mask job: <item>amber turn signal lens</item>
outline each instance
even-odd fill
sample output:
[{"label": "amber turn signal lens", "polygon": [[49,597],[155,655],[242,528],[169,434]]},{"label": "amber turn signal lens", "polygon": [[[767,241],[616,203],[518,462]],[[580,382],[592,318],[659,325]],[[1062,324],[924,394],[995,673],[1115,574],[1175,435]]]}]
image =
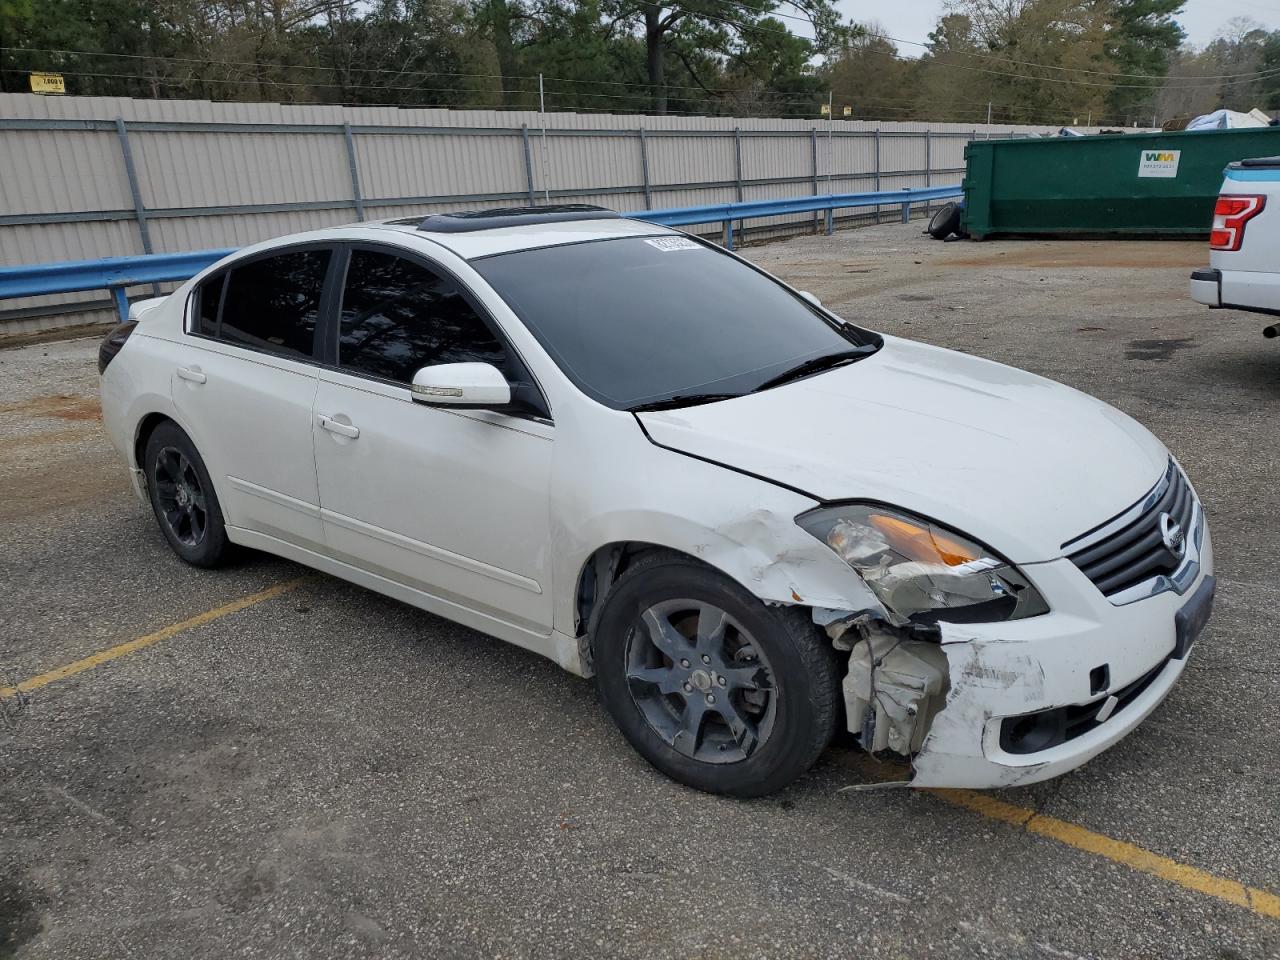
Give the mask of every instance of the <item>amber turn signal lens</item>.
[{"label": "amber turn signal lens", "polygon": [[873,513],[868,518],[871,525],[884,536],[889,545],[900,554],[913,560],[928,562],[940,562],[948,566],[956,566],[978,559],[981,554],[972,547],[935,532],[932,528],[915,524],[896,517]]}]

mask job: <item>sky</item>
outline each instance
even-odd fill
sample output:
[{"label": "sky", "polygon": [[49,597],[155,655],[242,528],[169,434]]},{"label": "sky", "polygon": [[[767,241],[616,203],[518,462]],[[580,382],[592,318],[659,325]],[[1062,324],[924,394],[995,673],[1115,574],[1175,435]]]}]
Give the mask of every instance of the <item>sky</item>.
[{"label": "sky", "polygon": [[[837,7],[849,18],[859,22],[877,22],[884,26],[888,35],[902,40],[923,43],[934,26],[944,6],[944,0],[837,0]],[[1188,0],[1183,13],[1178,18],[1192,43],[1199,47],[1212,40],[1226,21],[1239,16],[1251,18],[1269,29],[1280,29],[1280,0]],[[899,43],[900,52],[906,56],[918,56],[922,48],[908,43]]]}]

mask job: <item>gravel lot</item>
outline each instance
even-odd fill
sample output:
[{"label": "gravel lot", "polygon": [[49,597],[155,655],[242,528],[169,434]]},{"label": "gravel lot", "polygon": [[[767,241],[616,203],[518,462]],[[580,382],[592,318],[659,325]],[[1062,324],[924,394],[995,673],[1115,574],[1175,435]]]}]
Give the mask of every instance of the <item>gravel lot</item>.
[{"label": "gravel lot", "polygon": [[[842,792],[873,777],[846,743],[833,748],[810,776],[780,796],[752,803],[703,796],[670,784],[631,752],[595,702],[591,686],[532,655],[319,574],[294,590],[0,706],[0,957],[683,957],[1117,957],[1280,958],[1280,922],[913,791]],[[1269,407],[1280,400],[1280,348],[1260,337],[1261,319],[1205,309],[1185,298],[1186,273],[1207,259],[1203,243],[1037,242],[935,243],[900,223],[747,248],[750,257],[859,323],[1028,368],[1096,395],[1140,419],[1170,445],[1198,486],[1213,527],[1220,583],[1217,613],[1171,698],[1130,738],[1071,776],[996,796],[1234,881],[1280,894],[1280,591],[1277,587],[1276,434]],[[260,555],[213,574],[183,566],[168,549],[100,430],[93,340],[0,350],[0,688],[304,574],[296,566]]]}]

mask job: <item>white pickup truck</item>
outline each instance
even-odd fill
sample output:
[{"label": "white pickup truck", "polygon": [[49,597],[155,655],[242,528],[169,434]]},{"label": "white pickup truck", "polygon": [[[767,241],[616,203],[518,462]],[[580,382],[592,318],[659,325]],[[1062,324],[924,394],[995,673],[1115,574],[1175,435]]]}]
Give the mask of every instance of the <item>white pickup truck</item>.
[{"label": "white pickup truck", "polygon": [[[1210,267],[1195,270],[1190,277],[1190,294],[1193,299],[1214,308],[1229,308],[1280,316],[1280,157],[1239,160],[1227,166],[1224,182],[1215,206],[1210,243]],[[1264,328],[1265,337],[1280,336],[1280,322]]]}]

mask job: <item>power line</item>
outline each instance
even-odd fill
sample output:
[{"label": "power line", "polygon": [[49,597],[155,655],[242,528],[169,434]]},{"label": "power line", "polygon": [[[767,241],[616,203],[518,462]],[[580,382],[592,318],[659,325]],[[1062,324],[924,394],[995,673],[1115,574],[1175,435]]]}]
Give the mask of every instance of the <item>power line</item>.
[{"label": "power line", "polygon": [[[806,113],[813,114],[817,105],[816,98],[791,98],[745,94],[736,100],[686,97],[669,97],[673,102],[712,104],[718,107],[742,111],[775,109],[779,106],[800,105],[809,108]],[[223,78],[205,80],[153,77],[137,74],[82,71],[65,71],[68,76],[112,79],[135,80],[142,84],[157,83],[167,86],[183,86],[201,83],[243,85],[246,81]],[[943,118],[923,118],[911,115],[918,113],[918,103],[908,98],[861,97],[854,98],[860,108],[898,115],[897,119],[932,120],[944,122]],[[525,107],[486,101],[459,103],[397,101],[380,103],[361,102],[354,105],[438,108],[451,109],[529,109]],[[1069,121],[1065,118],[1049,119],[1034,116],[1034,108],[1020,105],[1000,107],[1001,121],[1033,126],[1045,124],[1056,125]],[[439,92],[464,92],[451,89],[396,85],[352,84],[353,89],[384,91]],[[949,122],[981,120],[983,111],[977,105],[951,111]],[[312,85],[300,82],[263,80],[263,86],[308,87]],[[617,113],[612,109],[575,105],[571,112]],[[598,94],[594,96],[612,99],[632,99],[624,96]],[[874,121],[874,117],[856,118],[863,122]],[[1014,115],[1012,119],[1004,120],[1003,115]],[[1106,122],[1109,118],[1099,117],[1100,122]]]},{"label": "power line", "polygon": [[[1133,89],[1151,91],[1158,88],[1151,85],[1111,83],[1056,77],[1035,76],[1022,73],[1013,73],[935,59],[931,59],[928,64],[946,69],[958,69],[987,75],[1031,82],[1044,82],[1109,89]],[[1160,79],[1162,84],[1168,84],[1169,90],[1189,90],[1213,87],[1232,86],[1280,75],[1280,67],[1272,70],[1258,72],[1244,80],[1227,80],[1220,83],[1215,81],[1201,82],[1200,78],[1188,78],[1168,77]],[[886,55],[901,62],[920,63],[920,60],[886,52]],[[1196,82],[1181,83],[1183,79]]]},{"label": "power line", "polygon": [[[1038,77],[958,64],[949,64],[935,59],[930,62],[941,67],[959,69],[1022,80],[1097,87],[1109,89],[1137,89],[1149,91],[1152,87],[1146,84],[1119,84],[1055,77]],[[699,11],[690,11],[693,15],[709,20],[726,24],[744,32],[754,31],[760,33],[790,33],[784,29],[780,31],[755,24],[748,24]],[[1249,80],[1233,81],[1229,80],[1222,84],[1195,82],[1175,85],[1170,89],[1192,89],[1209,86],[1230,86],[1280,74],[1280,68],[1268,71],[1261,71],[1251,76]],[[901,62],[914,63],[920,62],[915,58],[908,58],[896,52],[888,55]],[[725,0],[738,6],[735,0]],[[1180,78],[1163,78],[1176,80]]]},{"label": "power line", "polygon": [[[539,78],[529,75],[501,76],[497,74],[399,70],[357,66],[350,71],[356,75],[374,74],[398,77],[446,77],[500,81],[499,87],[480,90],[448,87],[355,83],[333,80],[326,84],[341,89],[453,93],[471,95],[478,93],[528,95],[533,91],[504,87],[504,83],[533,83]],[[278,69],[284,71],[324,71],[339,75],[343,68],[311,64],[281,64],[201,58],[112,53],[65,49],[0,47],[0,51],[30,55],[38,53],[66,56],[119,58],[139,61]],[[814,106],[816,97],[785,97],[732,88],[663,84],[664,91],[695,91],[709,96],[687,97],[667,95],[667,101],[679,103],[713,103],[720,107],[747,107],[742,101],[766,102],[769,106],[792,105]],[[67,75],[109,79],[133,79],[145,84],[160,83],[179,85],[253,84],[290,88],[315,87],[317,83],[272,79],[267,77],[221,78],[200,76],[165,77],[86,71],[64,71]],[[945,69],[957,69],[1027,82],[1051,82],[1111,89],[1135,89],[1150,90],[1150,86],[1105,83],[1058,77],[1038,77],[933,59],[929,62]],[[652,85],[643,81],[587,80],[576,78],[544,77],[550,83],[624,88],[640,91],[632,94],[581,93],[587,99],[630,100],[651,96]],[[1243,83],[1280,74],[1280,68],[1248,74],[1236,74],[1210,78],[1163,78],[1169,90],[1190,90],[1231,85],[1211,82],[1219,79]],[[776,33],[777,28],[691,11],[693,15],[725,24],[745,32]],[[1051,70],[1077,70],[1102,75],[1102,71],[1060,67],[991,56],[993,60]],[[896,61],[915,64],[921,61],[888,51],[880,51]],[[904,104],[903,111],[919,109],[908,100],[884,102]],[[1001,108],[1003,112],[1014,112],[1025,109],[1015,105]],[[914,43],[883,35],[871,35],[895,42]],[[1147,75],[1127,74],[1106,74],[1131,78]],[[983,55],[958,52],[965,56],[983,58]],[[980,101],[965,101],[981,107]],[[782,15],[797,20],[804,18]]]},{"label": "power line", "polygon": [[[1177,79],[1155,74],[1129,73],[1045,64],[999,56],[992,52],[974,52],[958,50],[952,50],[946,52],[972,58],[1070,73],[1079,73],[1124,79],[1140,79],[1158,81]],[[863,36],[921,48],[932,51],[931,44],[891,36],[886,34],[872,33],[863,28]],[[1255,79],[1268,76],[1278,71],[1255,71],[1247,73],[1201,76],[1200,80]],[[771,11],[763,16],[778,17],[813,24],[811,18]],[[722,2],[752,12],[756,10],[740,0],[722,0]],[[698,13],[694,15],[717,19],[707,14]],[[914,62],[919,58],[899,58]],[[1280,9],[1272,11],[1280,14]],[[793,0],[782,0],[789,3]]]},{"label": "power line", "polygon": [[[157,83],[172,86],[208,84],[236,85],[241,86],[257,82],[266,87],[311,88],[315,85],[305,82],[250,78],[175,78],[126,73],[113,73],[90,71],[64,71],[65,76],[105,79],[135,80],[142,84]],[[764,106],[785,105],[803,105],[815,108],[819,105],[817,97],[789,97],[736,91],[738,101],[754,101]],[[468,92],[448,87],[426,87],[414,85],[368,84],[353,83],[342,85],[348,89],[388,91],[411,91],[417,93],[464,93]],[[905,111],[912,111],[917,103],[910,98],[854,97],[853,102],[860,104],[883,104]],[[733,100],[709,97],[676,97],[667,97],[670,101],[688,103],[711,103],[723,106],[733,106]],[[589,97],[618,100],[634,100],[634,96],[614,94],[588,94]],[[1020,105],[1001,107],[1003,112],[1027,112],[1034,109]],[[487,93],[521,93],[526,91],[500,88]],[[968,105],[985,106],[977,101],[964,101]],[[451,105],[465,107],[471,104]]]},{"label": "power line", "polygon": [[[1188,78],[1117,73],[1036,63],[965,51],[949,51],[954,54],[976,59],[1010,63],[1044,70],[1073,71],[1093,75],[1158,80],[1171,90],[1186,90],[1233,85],[1280,75],[1280,68],[1249,73]],[[312,64],[264,64],[260,62],[120,53],[49,48],[0,47],[0,51],[26,54],[39,53],[70,56],[103,57],[149,61],[261,68],[265,66],[286,70],[319,71],[341,73],[343,68]],[[1062,83],[1112,89],[1152,89],[1147,84],[1121,84],[1057,77],[1041,77],[931,59],[930,63],[945,69],[960,69],[987,75],[1028,81]],[[433,76],[535,83],[537,76],[435,71],[412,71],[367,67],[350,68],[352,73],[373,73],[398,77]],[[777,33],[776,29],[754,23],[747,23],[701,12],[689,11],[692,15],[722,23],[744,32]],[[586,80],[576,78],[544,77],[546,81],[584,85],[604,85],[652,89],[648,83],[640,81]],[[739,92],[730,88],[712,89],[699,86],[663,84],[665,90],[680,89],[733,96]],[[924,47],[928,45],[882,34],[866,34],[880,39]],[[897,61],[913,64],[921,63],[918,58],[908,58],[896,52],[883,51]],[[745,9],[752,9],[737,0],[723,1]],[[353,84],[335,83],[335,86],[358,87]],[[503,90],[512,93],[529,93],[533,91]],[[789,15],[777,14],[796,20],[807,20]],[[1217,80],[1236,81],[1218,85]],[[200,78],[204,82],[220,82],[212,79]],[[283,86],[287,81],[270,81]]]},{"label": "power line", "polygon": [[[178,78],[129,73],[113,73],[94,71],[62,70],[64,76],[105,79],[135,80],[144,85],[155,83],[173,86],[187,86],[205,84],[215,84],[243,86],[257,84],[265,87],[314,88],[316,83],[251,77],[239,78]],[[734,91],[724,98],[667,96],[668,101],[695,103],[714,103],[731,106],[732,98],[761,101],[766,101],[770,104],[802,104],[817,108],[818,97],[788,97],[769,94],[754,94],[748,91]],[[416,85],[344,83],[332,85],[354,90],[409,91],[421,93],[451,93],[466,94],[470,91],[449,87],[427,87]],[[575,95],[590,98],[632,101],[643,98],[639,95],[590,93]],[[518,94],[531,92],[509,88],[499,88],[481,91],[485,93]],[[11,73],[19,71],[4,70]]]},{"label": "power line", "polygon": [[[45,48],[0,47],[0,52],[21,53],[38,53],[88,57],[102,57],[134,60],[263,68],[341,73],[344,68],[311,64],[290,64],[227,60],[212,58],[193,58],[158,55],[124,54],[111,52]],[[536,86],[538,75],[512,75],[505,77],[499,74],[464,73],[444,71],[414,71],[367,67],[351,67],[350,72],[354,74],[383,74],[401,77],[452,77],[466,79],[488,79],[509,82],[525,82]],[[570,84],[618,86],[652,89],[647,81],[590,80],[571,78],[544,76],[544,81]],[[664,89],[733,94],[733,88],[708,89],[699,85],[664,84]],[[510,92],[531,93],[535,90],[521,91]]]},{"label": "power line", "polygon": [[[978,59],[1064,72],[1079,73],[1123,79],[1142,79],[1163,82],[1174,78],[1164,75],[1120,72],[1092,69],[1081,67],[1069,67],[1001,57],[992,52],[975,52],[959,50],[947,50],[946,53]],[[1207,75],[1197,78],[1203,80],[1256,79],[1268,76],[1276,71],[1254,71],[1249,73],[1216,75]],[[869,34],[865,36],[923,48],[932,51],[932,47],[928,44],[894,37],[882,34]],[[906,58],[914,61],[918,58]]]}]

